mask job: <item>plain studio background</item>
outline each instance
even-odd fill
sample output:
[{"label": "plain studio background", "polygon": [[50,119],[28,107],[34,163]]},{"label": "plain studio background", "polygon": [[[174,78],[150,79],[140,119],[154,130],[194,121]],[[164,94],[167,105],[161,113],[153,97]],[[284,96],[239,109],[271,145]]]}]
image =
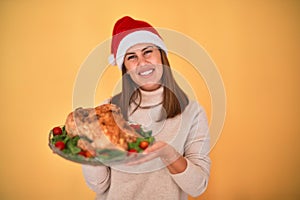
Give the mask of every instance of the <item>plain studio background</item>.
[{"label": "plain studio background", "polygon": [[[300,1],[252,1],[178,1],[126,1],[31,1],[5,0],[0,2],[0,52],[1,132],[0,199],[10,200],[23,199],[40,199],[47,200],[62,199],[69,200],[94,199],[94,194],[85,185],[79,164],[69,162],[53,154],[47,144],[47,134],[53,126],[63,124],[67,115],[72,109],[72,95],[75,79],[82,63],[93,49],[100,43],[110,38],[114,22],[122,16],[127,15],[150,22],[153,26],[166,28],[178,31],[194,39],[206,50],[217,65],[225,85],[227,98],[227,113],[224,128],[218,141],[211,153],[212,163],[211,176],[208,189],[203,196],[194,199],[205,200],[238,200],[299,199],[300,168],[299,144],[300,134],[299,117],[300,113],[299,76],[300,29],[299,22]],[[211,113],[210,95],[203,80],[189,71],[189,62],[170,54],[170,60],[172,67],[188,80],[201,104],[205,107],[210,119]],[[99,102],[108,96],[120,77],[120,73],[116,67],[108,67],[95,92],[95,102]]]}]

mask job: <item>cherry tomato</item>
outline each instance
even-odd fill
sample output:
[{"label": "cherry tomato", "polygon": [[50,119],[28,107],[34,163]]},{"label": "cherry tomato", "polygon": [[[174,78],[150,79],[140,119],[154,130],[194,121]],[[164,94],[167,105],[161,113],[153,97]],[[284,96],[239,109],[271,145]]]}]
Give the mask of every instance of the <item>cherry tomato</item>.
[{"label": "cherry tomato", "polygon": [[55,127],[52,129],[53,135],[61,135],[62,133],[62,129],[59,127]]},{"label": "cherry tomato", "polygon": [[89,158],[94,156],[88,151],[85,152],[85,157]]},{"label": "cherry tomato", "polygon": [[85,153],[82,149],[78,154],[79,155],[84,156],[85,158]]},{"label": "cherry tomato", "polygon": [[128,152],[132,153],[136,153],[139,152],[135,149],[129,149]]},{"label": "cherry tomato", "polygon": [[77,154],[83,156],[87,158],[94,157],[94,156],[91,152],[82,150]]},{"label": "cherry tomato", "polygon": [[65,147],[65,145],[63,141],[58,141],[55,143],[55,147],[59,149],[59,150],[63,150]]},{"label": "cherry tomato", "polygon": [[141,141],[139,145],[140,148],[144,150],[149,146],[149,143],[146,141]]},{"label": "cherry tomato", "polygon": [[141,125],[137,124],[130,124],[130,125],[134,130],[139,131],[141,130]]}]

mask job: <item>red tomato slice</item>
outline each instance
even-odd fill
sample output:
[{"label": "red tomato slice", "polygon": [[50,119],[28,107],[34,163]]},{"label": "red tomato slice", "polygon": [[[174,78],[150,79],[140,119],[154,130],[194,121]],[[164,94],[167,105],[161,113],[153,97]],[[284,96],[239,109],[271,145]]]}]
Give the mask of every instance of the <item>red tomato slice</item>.
[{"label": "red tomato slice", "polygon": [[61,135],[62,133],[62,129],[59,127],[54,127],[52,131],[53,133],[53,135]]},{"label": "red tomato slice", "polygon": [[65,147],[65,145],[63,141],[58,141],[55,143],[55,147],[59,149],[59,150],[63,150]]},{"label": "red tomato slice", "polygon": [[139,145],[140,148],[144,150],[149,146],[149,143],[146,141],[141,141]]}]

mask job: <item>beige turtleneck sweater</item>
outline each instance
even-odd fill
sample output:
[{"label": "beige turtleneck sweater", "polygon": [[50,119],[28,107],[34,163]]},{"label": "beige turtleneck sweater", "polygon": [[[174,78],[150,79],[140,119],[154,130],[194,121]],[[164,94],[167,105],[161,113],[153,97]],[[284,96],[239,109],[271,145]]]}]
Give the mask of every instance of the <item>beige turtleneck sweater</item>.
[{"label": "beige turtleneck sweater", "polygon": [[[107,200],[151,200],[155,199],[168,200],[187,200],[189,195],[194,196],[198,196],[204,192],[208,183],[210,168],[210,160],[208,155],[210,150],[208,124],[205,112],[201,106],[196,101],[191,101],[182,114],[175,117],[158,122],[162,108],[162,104],[150,109],[139,109],[130,116],[128,120],[141,124],[147,129],[151,129],[155,137],[156,141],[165,141],[174,147],[187,161],[187,168],[182,173],[176,174],[171,174],[159,158],[147,162],[142,164],[130,166],[126,165],[120,165],[108,167],[104,166],[94,166],[82,165],[83,174],[87,184],[96,194],[96,199]],[[162,101],[163,87],[151,92],[142,91],[142,102],[141,107],[156,105]]]}]

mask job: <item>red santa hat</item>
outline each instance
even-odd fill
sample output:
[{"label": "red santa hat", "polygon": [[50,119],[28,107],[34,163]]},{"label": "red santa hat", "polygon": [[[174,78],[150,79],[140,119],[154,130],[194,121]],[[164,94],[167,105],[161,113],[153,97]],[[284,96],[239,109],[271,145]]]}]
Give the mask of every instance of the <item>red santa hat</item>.
[{"label": "red santa hat", "polygon": [[134,19],[128,16],[125,16],[116,22],[113,30],[113,34],[111,46],[111,54],[109,57],[109,63],[113,65],[117,65],[121,69],[124,61],[124,57],[127,49],[137,44],[142,43],[151,43],[157,46],[163,50],[167,53],[167,49],[161,37],[157,31],[151,25],[146,22]]}]

